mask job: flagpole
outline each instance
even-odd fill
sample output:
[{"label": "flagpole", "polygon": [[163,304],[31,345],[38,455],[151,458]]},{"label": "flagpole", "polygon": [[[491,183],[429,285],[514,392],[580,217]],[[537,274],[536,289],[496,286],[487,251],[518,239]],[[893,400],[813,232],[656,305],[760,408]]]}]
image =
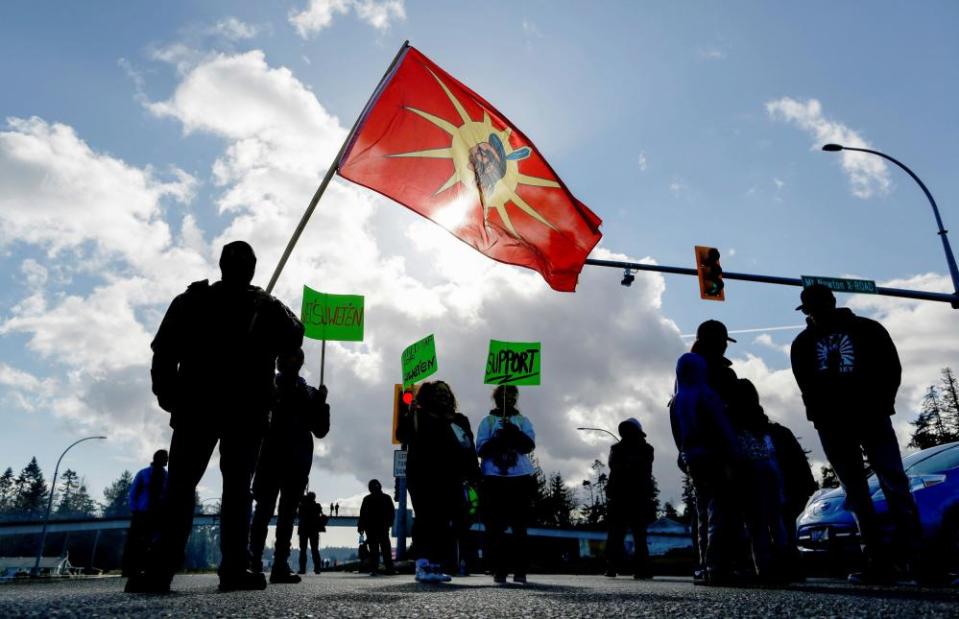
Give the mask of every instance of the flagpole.
[{"label": "flagpole", "polygon": [[326,341],[324,338],[321,345],[321,367],[320,382],[320,386],[324,385],[325,356],[326,345]]},{"label": "flagpole", "polygon": [[[406,39],[374,90],[366,105],[354,123],[327,172],[311,200],[305,212],[301,218],[273,273],[266,289],[267,294],[271,293],[290,255],[319,201],[333,177],[343,156],[351,142],[358,127],[366,115],[375,98],[380,94],[383,83],[389,76],[409,46],[409,41]],[[322,383],[322,366],[321,368],[321,385]]]}]

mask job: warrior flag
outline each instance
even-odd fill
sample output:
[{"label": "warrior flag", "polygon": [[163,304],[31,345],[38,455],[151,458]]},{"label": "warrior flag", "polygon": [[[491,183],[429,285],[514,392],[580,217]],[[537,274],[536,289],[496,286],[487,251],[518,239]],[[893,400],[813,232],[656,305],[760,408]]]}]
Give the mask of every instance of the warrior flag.
[{"label": "warrior flag", "polygon": [[600,218],[576,199],[526,136],[488,102],[458,81],[414,48],[406,47],[368,104],[337,166],[340,176],[381,193],[429,219],[484,254],[497,261],[536,269],[553,289],[573,292],[585,259],[600,239]]}]

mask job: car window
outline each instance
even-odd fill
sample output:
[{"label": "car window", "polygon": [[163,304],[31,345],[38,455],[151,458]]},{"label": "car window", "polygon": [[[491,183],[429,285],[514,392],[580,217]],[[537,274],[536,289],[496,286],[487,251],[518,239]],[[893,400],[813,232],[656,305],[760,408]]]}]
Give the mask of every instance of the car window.
[{"label": "car window", "polygon": [[943,450],[927,458],[905,466],[906,472],[911,475],[917,475],[938,473],[959,467],[959,445],[951,448]]}]

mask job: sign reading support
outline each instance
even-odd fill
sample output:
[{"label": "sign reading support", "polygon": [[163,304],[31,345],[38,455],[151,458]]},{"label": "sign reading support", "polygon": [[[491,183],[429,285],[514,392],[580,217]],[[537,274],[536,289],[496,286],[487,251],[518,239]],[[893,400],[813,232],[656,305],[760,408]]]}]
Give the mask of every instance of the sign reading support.
[{"label": "sign reading support", "polygon": [[494,340],[490,340],[490,344],[485,373],[484,384],[511,385],[540,385],[541,342],[509,342]]},{"label": "sign reading support", "polygon": [[406,476],[407,451],[403,449],[394,450],[393,463],[393,476],[396,478],[405,478]]},{"label": "sign reading support", "polygon": [[428,377],[438,371],[438,366],[436,357],[434,336],[431,334],[408,347],[403,351],[401,359],[403,380],[403,386],[407,387]]},{"label": "sign reading support", "polygon": [[837,292],[854,293],[878,294],[875,281],[869,280],[848,279],[802,275],[801,279],[804,288],[816,284],[821,284],[832,290]]},{"label": "sign reading support", "polygon": [[317,340],[362,341],[364,337],[364,297],[359,295],[336,295],[317,292],[304,285],[301,318],[304,325],[306,337]]}]

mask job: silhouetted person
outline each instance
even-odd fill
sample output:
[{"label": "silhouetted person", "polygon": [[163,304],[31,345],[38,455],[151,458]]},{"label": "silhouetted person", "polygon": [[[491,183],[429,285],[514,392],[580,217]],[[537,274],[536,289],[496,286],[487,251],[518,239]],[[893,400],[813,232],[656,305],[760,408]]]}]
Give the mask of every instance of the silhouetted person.
[{"label": "silhouetted person", "polygon": [[129,577],[141,573],[144,569],[147,552],[155,542],[160,526],[160,516],[167,488],[167,472],[165,468],[168,462],[168,452],[162,449],[155,452],[150,466],[140,470],[135,477],[129,491],[129,503],[131,511],[131,521],[127,536],[123,560],[123,575]]},{"label": "silhouetted person", "polygon": [[330,408],[327,402],[327,388],[321,384],[318,389],[309,386],[299,375],[304,359],[302,348],[279,354],[269,429],[261,449],[253,483],[253,492],[256,503],[250,534],[250,549],[254,571],[262,571],[262,556],[270,521],[277,509],[274,558],[270,578],[270,583],[298,583],[301,579],[290,569],[289,560],[294,521],[300,501],[307,486],[313,457],[314,442],[313,437],[322,438],[328,434],[330,427]]},{"label": "silhouetted person", "polygon": [[308,550],[312,553],[312,558],[314,573],[320,574],[322,562],[319,550],[319,533],[324,532],[328,518],[323,514],[321,506],[316,503],[316,496],[314,492],[308,492],[301,500],[298,512],[299,564],[298,574],[306,574]]},{"label": "silhouetted person", "polygon": [[631,418],[619,423],[618,431],[622,440],[611,446],[608,460],[609,474],[606,489],[608,534],[606,546],[607,562],[607,576],[615,577],[623,561],[624,543],[627,530],[632,530],[635,548],[633,566],[634,579],[645,579],[652,578],[647,541],[647,527],[656,517],[653,496],[654,483],[652,471],[654,448],[645,440],[646,436],[638,419]]},{"label": "silhouetted person", "polygon": [[170,452],[167,511],[160,541],[163,556],[152,562],[145,577],[128,582],[129,591],[168,591],[174,572],[182,566],[185,546],[192,528],[194,494],[215,447],[219,444],[222,487],[220,589],[224,591],[265,588],[265,576],[251,572],[248,549],[251,502],[250,486],[260,445],[268,426],[277,354],[298,349],[302,345],[303,325],[285,305],[251,283],[257,261],[250,245],[239,240],[224,246],[220,259],[221,280],[210,285],[206,280],[193,283],[172,302],[151,345],[154,353],[152,368],[153,390],[162,408],[171,413],[172,438]]},{"label": "silhouetted person", "polygon": [[738,439],[730,423],[725,405],[707,381],[707,361],[698,353],[685,353],[677,362],[676,392],[670,406],[670,419],[673,436],[680,454],[679,466],[690,478],[694,488],[697,512],[700,565],[705,568],[704,581],[708,584],[727,584],[732,577],[733,551],[733,535],[739,520],[735,517],[731,484],[731,471],[739,460]]},{"label": "silhouetted person", "polygon": [[[887,331],[877,321],[857,316],[847,308],[836,308],[836,300],[830,288],[816,284],[803,289],[799,308],[807,315],[807,328],[795,338],[791,351],[792,368],[803,397],[808,418],[816,427],[826,456],[845,490],[847,504],[856,517],[867,564],[865,572],[849,574],[852,581],[886,583],[896,580],[896,562],[908,570],[919,535],[918,509],[909,488],[909,481],[904,472],[898,443],[890,418],[895,412],[895,399],[901,380],[901,366],[896,348]],[[892,548],[885,546],[867,482],[863,453],[867,458],[885,496],[894,530]]]},{"label": "silhouetted person", "polygon": [[334,506],[334,514],[337,518],[338,516],[339,509],[339,505],[337,502]]},{"label": "silhouetted person", "polygon": [[749,536],[748,540],[752,552],[750,568],[754,568],[761,582],[773,584],[782,581],[785,576],[784,564],[786,559],[787,535],[782,519],[784,498],[782,476],[776,456],[774,445],[768,432],[769,424],[755,387],[748,379],[739,379],[736,390],[734,412],[732,423],[738,437],[741,460],[733,469],[733,480],[737,499]]},{"label": "silhouetted person", "polygon": [[[535,492],[534,467],[529,455],[535,447],[535,433],[532,422],[517,409],[518,387],[500,385],[494,389],[492,396],[494,407],[478,426],[476,443],[483,477],[481,499],[486,531],[487,556],[492,569],[495,584],[504,584],[509,571],[514,573],[514,583],[526,584],[529,556],[527,538],[527,531],[532,515],[532,503]],[[512,539],[506,537],[506,528],[512,529]]]},{"label": "silhouetted person", "polygon": [[409,411],[400,418],[396,436],[408,446],[407,467],[407,483],[415,514],[413,537],[417,555],[415,579],[421,582],[445,582],[452,578],[441,570],[455,566],[455,536],[452,524],[463,496],[463,484],[470,474],[470,463],[476,467],[476,453],[466,445],[472,445],[472,434],[467,417],[457,412],[455,395],[444,381],[424,382],[419,388]]},{"label": "silhouetted person", "polygon": [[379,481],[374,479],[369,482],[368,486],[370,493],[363,500],[361,505],[358,523],[358,532],[365,535],[370,554],[370,571],[373,576],[377,575],[379,556],[382,554],[385,572],[389,574],[394,573],[390,541],[389,530],[392,525],[395,514],[395,510],[392,497],[382,492],[382,487]]},{"label": "silhouetted person", "polygon": [[335,516],[334,509],[335,505],[331,502],[329,506],[329,515],[332,516],[330,517]]}]

